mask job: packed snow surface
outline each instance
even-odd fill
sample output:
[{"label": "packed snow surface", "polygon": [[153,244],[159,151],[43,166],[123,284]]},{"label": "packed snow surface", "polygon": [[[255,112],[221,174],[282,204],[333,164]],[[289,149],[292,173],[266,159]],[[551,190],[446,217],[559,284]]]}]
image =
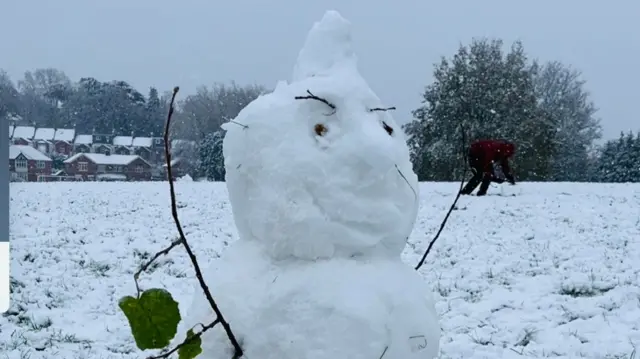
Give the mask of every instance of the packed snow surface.
[{"label": "packed snow surface", "polygon": [[[441,358],[629,358],[640,342],[640,184],[521,183],[516,186],[491,187],[486,197],[462,197],[420,273],[433,290],[442,327]],[[118,298],[136,293],[132,275],[136,268],[177,236],[171,217],[167,183],[73,183],[11,183],[11,194],[12,306],[9,312],[0,317],[0,359],[58,359],[62,358],[137,359],[153,354],[137,351],[124,316],[117,307]],[[180,218],[202,266],[209,267],[238,238],[224,184],[201,182],[176,183]],[[439,226],[460,185],[453,183],[420,183],[419,217],[402,256],[405,263],[415,265]],[[197,284],[186,254],[177,248],[141,277],[142,288],[161,287],[173,292],[184,315]],[[362,306],[371,305],[362,297]],[[283,285],[279,277],[274,284]]]},{"label": "packed snow surface", "polygon": [[[260,97],[243,109],[234,121],[225,124],[224,154],[229,194],[241,238],[261,241],[274,258],[285,258],[291,255],[305,259],[344,257],[375,254],[397,258],[403,250],[417,214],[417,179],[412,169],[404,134],[389,112],[370,110],[389,106],[378,98],[358,72],[351,44],[351,25],[336,12],[330,10],[310,31],[298,58],[291,83],[281,82],[272,93]],[[310,96],[307,90],[320,99],[294,99],[298,96]]]}]

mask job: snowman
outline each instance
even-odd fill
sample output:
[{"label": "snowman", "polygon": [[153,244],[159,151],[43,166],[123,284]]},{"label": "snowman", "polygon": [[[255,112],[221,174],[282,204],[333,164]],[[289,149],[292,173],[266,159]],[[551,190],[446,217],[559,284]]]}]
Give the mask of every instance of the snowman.
[{"label": "snowman", "polygon": [[[413,228],[419,204],[417,178],[412,169],[403,131],[394,120],[387,105],[378,98],[358,72],[356,56],[352,48],[350,23],[334,11],[329,11],[312,27],[300,52],[290,82],[280,82],[272,93],[261,96],[244,108],[235,119],[224,126],[227,131],[223,146],[228,193],[239,237],[204,274],[205,280],[248,359],[429,359],[438,356],[440,328],[430,289],[419,274],[401,260],[401,253]],[[232,357],[233,348],[222,327],[217,326],[202,335],[202,359],[227,359]],[[179,333],[212,322],[216,317],[198,286]]]}]

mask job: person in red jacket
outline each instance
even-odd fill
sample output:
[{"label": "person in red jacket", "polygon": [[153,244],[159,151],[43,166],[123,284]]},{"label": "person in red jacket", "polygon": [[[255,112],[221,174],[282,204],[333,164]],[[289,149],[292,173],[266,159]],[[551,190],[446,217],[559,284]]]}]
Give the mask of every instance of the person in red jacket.
[{"label": "person in red jacket", "polygon": [[[464,195],[470,195],[480,183],[481,185],[476,196],[482,196],[486,194],[491,182],[502,183],[506,180],[513,185],[515,184],[515,179],[511,172],[508,160],[515,154],[515,145],[511,142],[500,140],[478,140],[471,144],[468,151],[468,160],[471,170],[474,175],[460,193]],[[495,175],[494,165],[499,165],[504,175],[505,179],[500,178]]]}]

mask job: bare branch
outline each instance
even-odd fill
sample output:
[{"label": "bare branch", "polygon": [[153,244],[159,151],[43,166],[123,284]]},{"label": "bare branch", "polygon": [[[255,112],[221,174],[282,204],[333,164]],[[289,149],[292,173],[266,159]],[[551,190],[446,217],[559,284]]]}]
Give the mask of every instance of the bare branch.
[{"label": "bare branch", "polygon": [[385,355],[387,352],[389,347],[387,346],[386,346],[383,351],[379,358],[380,359],[382,359]]},{"label": "bare branch", "polygon": [[138,300],[142,291],[140,289],[138,280],[140,275],[149,268],[150,265],[156,261],[159,257],[163,255],[167,255],[171,250],[182,243],[182,239],[177,239],[171,243],[171,245],[164,249],[158,252],[148,261],[142,265],[139,269],[134,275],[134,279],[136,287],[137,293]]},{"label": "bare branch", "polygon": [[180,87],[174,87],[164,131],[164,142],[165,156],[167,167],[167,174],[170,188],[171,210],[174,221],[182,243],[189,257],[194,268],[197,279],[211,307],[216,315],[216,321],[222,325],[228,337],[234,348],[234,358],[239,358],[243,355],[243,351],[229,324],[225,319],[214,299],[204,279],[198,262],[187,240],[180,222],[177,209],[177,204],[173,180],[169,139],[169,131],[174,110],[174,105],[175,99]]},{"label": "bare branch", "polygon": [[234,120],[229,120],[229,122],[237,125],[243,127],[243,129],[247,129],[249,126],[242,124]]},{"label": "bare branch", "polygon": [[384,112],[394,110],[396,110],[396,107],[394,106],[385,108],[380,108],[378,107],[369,109],[369,112],[373,112],[380,111]]},{"label": "bare branch", "polygon": [[463,188],[468,168],[467,159],[466,142],[466,136],[464,128],[462,124],[460,124],[461,132],[462,151],[463,155],[464,163],[464,170],[462,178],[458,192],[455,198],[444,219],[441,223],[440,227],[435,236],[431,241],[427,249],[418,264],[416,265],[415,270],[419,270],[424,263],[427,257],[435,243],[439,237],[445,226],[451,213],[456,207],[457,202],[461,195],[462,188]]},{"label": "bare branch", "polygon": [[155,356],[151,356],[146,359],[163,359],[168,358],[182,347],[201,337],[205,332],[214,327],[219,323],[219,319],[216,320],[207,325],[203,325],[201,330],[190,337],[186,338],[183,342],[179,344],[171,350],[159,355]]},{"label": "bare branch", "polygon": [[397,171],[401,177],[407,184],[412,191],[413,192],[415,201],[419,200],[418,199],[418,196],[416,191],[410,183],[406,177],[401,171],[397,165],[394,165]]},{"label": "bare branch", "polygon": [[325,99],[317,96],[310,92],[310,90],[307,90],[307,92],[308,96],[296,96],[295,99],[298,100],[314,100],[319,101],[325,104],[330,107],[333,111],[330,113],[325,115],[329,116],[335,114],[336,110],[336,106],[332,103]]}]

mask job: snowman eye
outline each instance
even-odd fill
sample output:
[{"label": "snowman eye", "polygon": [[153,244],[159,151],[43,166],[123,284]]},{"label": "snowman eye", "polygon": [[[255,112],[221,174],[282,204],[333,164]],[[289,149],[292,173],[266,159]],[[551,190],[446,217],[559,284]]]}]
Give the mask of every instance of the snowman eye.
[{"label": "snowman eye", "polygon": [[322,124],[316,124],[314,127],[314,132],[319,136],[323,136],[327,133],[328,129]]},{"label": "snowman eye", "polygon": [[387,123],[383,121],[382,124],[385,131],[391,136],[392,136],[394,131],[392,127],[390,127]]}]

